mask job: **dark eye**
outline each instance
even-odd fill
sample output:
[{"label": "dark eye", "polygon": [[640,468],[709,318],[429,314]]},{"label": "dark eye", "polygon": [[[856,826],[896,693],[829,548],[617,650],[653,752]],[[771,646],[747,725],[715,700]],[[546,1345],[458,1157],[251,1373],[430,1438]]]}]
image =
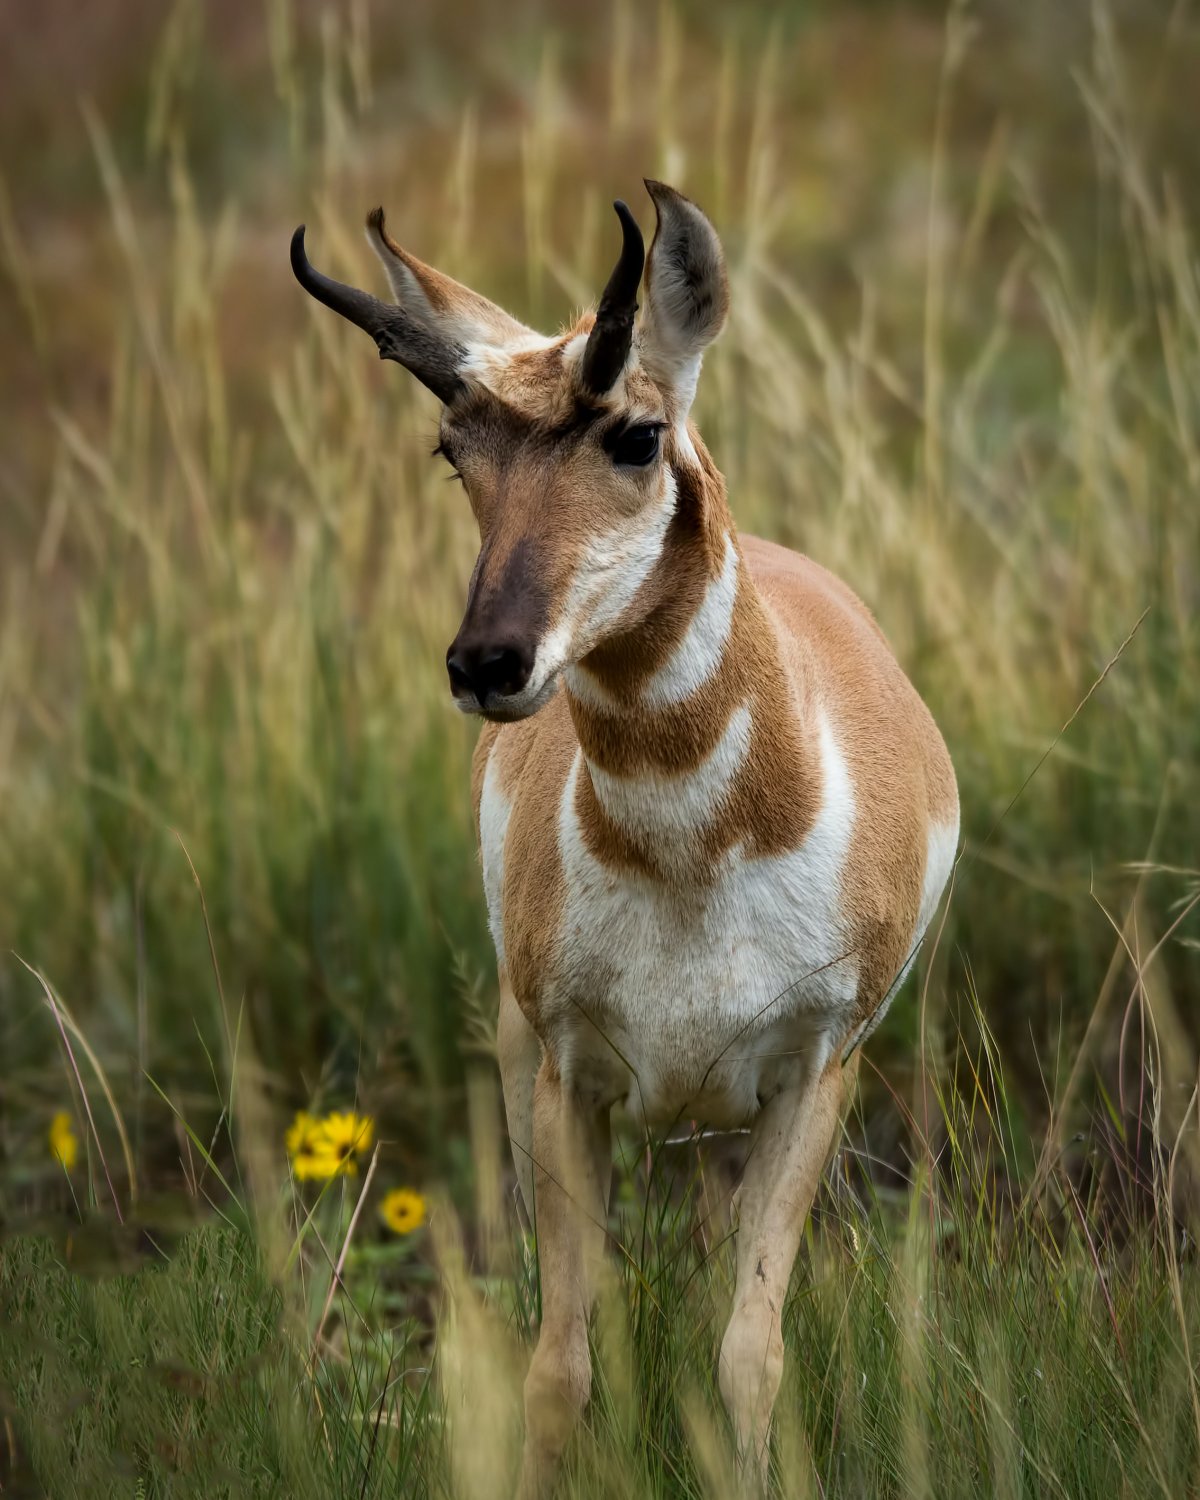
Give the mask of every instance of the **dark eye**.
[{"label": "dark eye", "polygon": [[623,466],[645,467],[658,456],[660,444],[660,426],[652,424],[643,424],[626,428],[618,436],[612,446],[612,457],[615,464]]}]

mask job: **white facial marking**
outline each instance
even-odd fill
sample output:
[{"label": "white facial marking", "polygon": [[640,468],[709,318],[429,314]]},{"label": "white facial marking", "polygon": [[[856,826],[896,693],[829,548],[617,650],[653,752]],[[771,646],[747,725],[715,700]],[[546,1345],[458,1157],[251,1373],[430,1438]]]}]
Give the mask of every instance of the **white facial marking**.
[{"label": "white facial marking", "polygon": [[584,655],[620,620],[657,563],[676,504],[676,488],[673,474],[667,469],[662,499],[628,522],[592,539],[578,562],[560,618],[539,643],[527,691],[540,688],[570,660]]},{"label": "white facial marking", "polygon": [[702,600],[684,636],[672,656],[645,684],[641,698],[648,707],[659,708],[679,703],[695,693],[719,668],[729,639],[737,591],[738,559],[732,539],[726,533],[724,559],[721,573],[709,582]]},{"label": "white facial marking", "polygon": [[604,687],[595,674],[581,664],[576,663],[566,667],[563,676],[570,693],[583,704],[596,709],[611,711],[619,708],[618,700]]},{"label": "white facial marking", "polygon": [[586,347],[590,335],[586,332],[578,333],[563,346],[563,360],[564,368],[573,379]]},{"label": "white facial marking", "polygon": [[680,454],[690,465],[698,469],[700,468],[700,461],[689,431],[686,411],[677,419],[674,431],[675,441]]},{"label": "white facial marking", "polygon": [[[627,1101],[631,1109],[658,1123],[669,1122],[685,1104],[710,1124],[742,1124],[758,1112],[758,1098],[794,1075],[797,1055],[819,1061],[844,1028],[858,989],[858,961],[849,956],[841,914],[841,879],[856,814],[848,767],[827,720],[822,717],[819,739],[823,776],[821,808],[802,846],[783,855],[749,859],[739,847],[728,852],[711,884],[665,882],[603,865],[587,848],[575,809],[579,776],[595,773],[577,753],[559,805],[558,833],[566,890],[560,972],[544,1003],[556,1057],[572,1075]],[[671,806],[648,810],[649,799],[630,791],[626,811],[664,829],[671,825]],[[681,824],[686,801],[711,816],[718,758],[714,752],[708,798],[686,796],[677,810]],[[749,721],[737,719],[723,739],[729,762]],[[659,778],[658,801],[669,801]]]},{"label": "white facial marking", "polygon": [[499,964],[503,966],[505,962],[503,920],[504,845],[513,804],[501,789],[495,751],[493,750],[486,765],[480,804],[480,848],[489,925]]}]

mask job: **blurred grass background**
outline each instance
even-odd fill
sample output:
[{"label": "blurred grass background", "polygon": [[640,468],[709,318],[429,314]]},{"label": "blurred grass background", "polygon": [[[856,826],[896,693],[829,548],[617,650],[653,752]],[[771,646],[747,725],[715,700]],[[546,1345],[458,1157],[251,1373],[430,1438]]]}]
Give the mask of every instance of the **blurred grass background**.
[{"label": "blurred grass background", "polygon": [[[315,260],[343,278],[379,289],[359,225],[377,201],[404,244],[547,329],[596,297],[613,257],[612,197],[648,218],[638,179],[664,176],[706,206],[725,239],[735,295],[731,325],[707,362],[696,414],[743,526],[804,549],[843,575],[871,605],[945,732],[961,781],[965,849],[942,939],[869,1047],[850,1178],[905,1224],[913,1161],[944,1177],[946,1149],[1018,1260],[1029,1248],[1017,1205],[1053,1180],[1054,1213],[1082,1215],[1072,1287],[1103,1244],[1133,1244],[1129,1317],[1143,1330],[1165,1315],[1141,1224],[1175,1244],[1194,1214],[1190,1145],[1165,1200],[1167,1148],[1186,1124],[1200,1036],[1200,642],[1200,295],[1193,224],[1200,196],[1200,26],[1185,4],[872,3],[603,5],[176,0],[79,8],[50,0],[0,17],[0,1095],[3,1214],[13,1221],[60,1213],[71,1198],[44,1141],[51,1116],[77,1098],[41,974],[112,1096],[96,1118],[120,1198],[203,1180],[202,1145],[229,1181],[222,1209],[249,1234],[261,1185],[284,1178],[283,1130],[295,1107],[357,1104],[378,1121],[391,1180],[442,1185],[467,1217],[471,1264],[485,1235],[471,1153],[494,1133],[494,1099],[468,1119],[468,1091],[488,1075],[495,993],[466,793],[473,730],[451,708],[442,668],[475,552],[471,516],[434,461],[431,399],[298,293],[285,262],[289,231],[306,220]],[[431,1268],[403,1259],[360,1271],[399,1316],[427,1329]],[[287,1284],[266,1236],[266,1273],[242,1241],[196,1271],[196,1286]],[[1191,1303],[1183,1354],[1151,1339],[1135,1414],[1184,1370]],[[74,1283],[22,1242],[4,1268],[52,1285],[51,1325]],[[1003,1126],[955,1101],[980,1095],[981,1058],[1002,1079]],[[1045,1322],[1057,1282],[1016,1278],[1005,1295]],[[1006,1334],[980,1333],[983,1368],[1026,1364]],[[864,1232],[830,1284],[863,1297]],[[1102,1398],[1083,1383],[1056,1405],[1042,1435]],[[881,1447],[921,1468],[900,1407]],[[89,1139],[86,1199],[109,1200]],[[805,1407],[836,1453],[840,1417]],[[667,1213],[634,1155],[628,1180]],[[1170,1387],[1185,1416],[1196,1389],[1182,1373]],[[853,1464],[838,1483],[888,1489]],[[671,1305],[683,1339],[695,1288]],[[987,1453],[1008,1441],[977,1412]],[[946,1293],[952,1322],[971,1279]],[[1064,1458],[1043,1460],[1072,1494]]]}]

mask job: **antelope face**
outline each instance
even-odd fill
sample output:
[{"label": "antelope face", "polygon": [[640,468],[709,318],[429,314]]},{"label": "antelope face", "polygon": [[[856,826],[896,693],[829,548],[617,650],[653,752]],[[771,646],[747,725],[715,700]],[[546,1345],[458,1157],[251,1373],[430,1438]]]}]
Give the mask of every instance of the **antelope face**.
[{"label": "antelope face", "polygon": [[[438,452],[460,477],[479,527],[481,546],[469,586],[464,617],[446,658],[451,692],[461,710],[501,721],[527,717],[550,699],[563,669],[584,660],[601,642],[639,622],[639,593],[661,555],[676,507],[675,465],[698,462],[685,428],[704,349],[723,325],[729,299],[722,253],[714,230],[699,209],[663,183],[647,183],[658,218],[648,259],[637,224],[623,202],[616,205],[624,236],[622,252],[594,315],[554,338],[537,335],[485,299],[420,262],[389,238],[380,209],[368,218],[368,236],[386,268],[396,303],[385,303],[316,273],[305,258],[302,228],[293,236],[292,266],[304,289],[372,334],[383,357],[402,363],[443,401]],[[635,318],[645,270],[645,309]]]}]

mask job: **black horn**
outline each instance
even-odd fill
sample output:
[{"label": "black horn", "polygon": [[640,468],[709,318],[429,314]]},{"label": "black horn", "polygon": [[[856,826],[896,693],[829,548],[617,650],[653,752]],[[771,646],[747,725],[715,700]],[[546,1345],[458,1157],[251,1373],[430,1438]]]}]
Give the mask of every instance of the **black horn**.
[{"label": "black horn", "polygon": [[340,283],[317,271],[308,260],[305,250],[305,226],[301,225],[293,234],[290,252],[291,265],[297,281],[310,295],[368,333],[378,345],[380,358],[396,361],[413,374],[444,403],[451,402],[462,386],[458,371],[466,351],[459,345],[439,338],[399,306],[387,303],[368,293]]},{"label": "black horn", "polygon": [[631,346],[638,293],[645,263],[645,249],[642,234],[628,206],[618,199],[613,205],[621,222],[624,237],[620,256],[604,290],[582,360],[581,379],[585,389],[599,396],[611,389],[626,361]]}]

